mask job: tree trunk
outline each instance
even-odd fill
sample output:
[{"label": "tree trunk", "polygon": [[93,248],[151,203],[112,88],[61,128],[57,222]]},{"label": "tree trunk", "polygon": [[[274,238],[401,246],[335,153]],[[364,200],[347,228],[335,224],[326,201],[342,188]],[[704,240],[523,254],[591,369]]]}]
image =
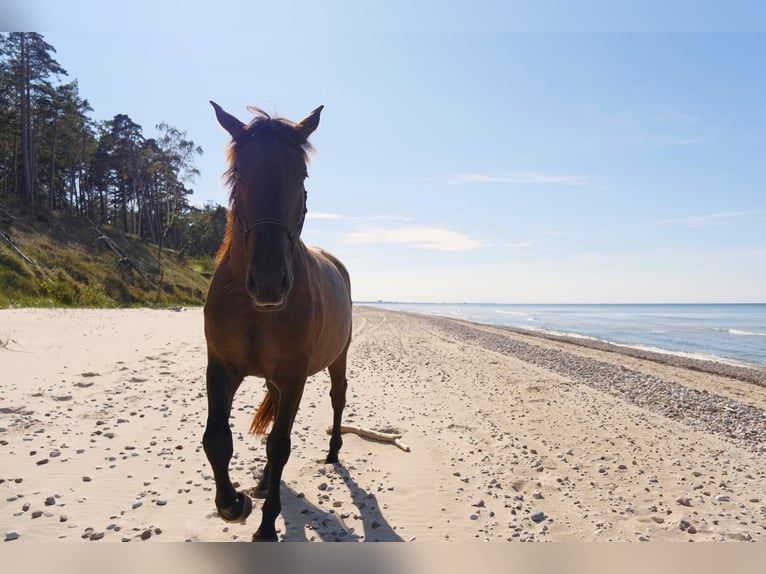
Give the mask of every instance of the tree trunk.
[{"label": "tree trunk", "polygon": [[56,208],[55,183],[55,167],[56,151],[57,127],[57,117],[54,115],[53,122],[51,153],[50,172],[49,195],[49,206],[52,211]]},{"label": "tree trunk", "polygon": [[29,89],[29,71],[27,37],[25,32],[19,35],[20,41],[20,70],[19,77],[21,136],[22,168],[23,191],[22,196],[23,201],[27,203],[32,203],[34,196],[33,189],[31,146],[30,96]]}]

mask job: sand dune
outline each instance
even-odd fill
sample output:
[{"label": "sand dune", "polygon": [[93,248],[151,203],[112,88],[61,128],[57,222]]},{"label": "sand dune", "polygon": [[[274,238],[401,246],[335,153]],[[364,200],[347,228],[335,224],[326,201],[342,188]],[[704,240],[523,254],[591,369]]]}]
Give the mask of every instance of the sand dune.
[{"label": "sand dune", "polygon": [[[765,387],[727,376],[520,333],[357,306],[349,365],[348,424],[399,434],[410,450],[346,433],[339,466],[324,465],[330,419],[329,378],[325,372],[309,379],[293,433],[293,449],[282,487],[283,512],[277,523],[283,541],[763,541],[766,537]],[[200,444],[206,418],[205,351],[201,310],[23,310],[0,310],[0,535],[12,541],[249,541],[259,519],[260,499],[252,516],[242,524],[226,524],[215,514],[213,477]],[[231,477],[243,488],[252,488],[265,461],[265,447],[246,430],[265,389],[260,379],[247,379],[236,396],[232,418],[235,446]]]}]

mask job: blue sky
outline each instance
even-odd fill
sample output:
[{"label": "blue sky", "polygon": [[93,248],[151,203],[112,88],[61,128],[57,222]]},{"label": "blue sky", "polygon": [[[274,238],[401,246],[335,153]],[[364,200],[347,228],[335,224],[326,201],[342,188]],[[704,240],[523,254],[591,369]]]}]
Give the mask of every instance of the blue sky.
[{"label": "blue sky", "polygon": [[334,251],[351,269],[355,300],[535,303],[766,302],[766,95],[764,9],[737,2],[720,15],[707,2],[637,3],[473,2],[465,5],[440,2],[339,3],[282,2],[276,11],[267,3],[227,1],[179,10],[171,3],[137,1],[118,10],[105,2],[35,2],[25,15],[57,50],[57,56],[101,120],[126,112],[150,135],[162,120],[181,129],[206,151],[198,163],[203,175],[192,183],[194,203],[226,202],[221,179],[227,135],[217,124],[207,100],[213,99],[246,122],[248,103],[297,121],[320,103],[326,106],[313,142],[317,150],[309,170],[309,215],[303,239]]}]

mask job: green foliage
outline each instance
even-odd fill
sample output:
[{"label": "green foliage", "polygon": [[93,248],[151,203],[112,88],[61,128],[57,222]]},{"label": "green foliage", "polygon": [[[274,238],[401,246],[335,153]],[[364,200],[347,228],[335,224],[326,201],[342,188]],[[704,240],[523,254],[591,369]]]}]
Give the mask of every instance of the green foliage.
[{"label": "green foliage", "polygon": [[225,235],[228,214],[227,209],[220,205],[206,204],[202,209],[192,208],[179,219],[179,227],[183,236],[184,252],[191,257],[214,257]]},{"label": "green foliage", "polygon": [[88,115],[93,111],[88,101],[80,96],[77,80],[60,84],[60,79],[68,74],[53,57],[56,51],[38,32],[0,33],[0,210],[6,204],[35,209],[42,206],[49,211],[59,211],[87,217],[100,226],[108,225],[160,245],[195,255],[208,255],[213,248],[196,244],[189,251],[185,243],[188,227],[187,219],[196,217],[187,199],[193,192],[187,186],[199,173],[194,161],[203,151],[181,130],[162,122],[156,125],[157,137],[147,137],[142,128],[125,113],[117,113],[108,121],[96,122]]},{"label": "green foliage", "polygon": [[128,115],[120,112],[107,122],[94,122],[88,101],[80,96],[78,82],[60,83],[68,74],[53,57],[56,51],[38,32],[0,33],[0,226],[35,263],[31,264],[0,242],[0,307],[50,305],[93,306],[202,304],[212,272],[212,261],[225,232],[227,210],[220,206],[191,207],[187,200],[192,191],[185,186],[199,174],[194,161],[203,152],[183,131],[163,123],[156,125],[157,136],[150,139]]},{"label": "green foliage", "polygon": [[[86,219],[52,214],[45,223],[33,215],[16,215],[11,228],[5,224],[4,229],[22,251],[34,262],[30,265],[4,244],[0,243],[0,307],[70,306],[75,307],[168,306],[187,305],[201,305],[204,301],[209,281],[207,273],[213,266],[212,260],[195,259],[191,266],[178,254],[163,252],[161,267],[157,260],[157,248],[137,238],[112,230],[101,230],[114,242],[130,261],[139,266],[144,276],[132,265],[123,260],[104,243],[90,227]],[[155,284],[150,286],[146,278]]]}]

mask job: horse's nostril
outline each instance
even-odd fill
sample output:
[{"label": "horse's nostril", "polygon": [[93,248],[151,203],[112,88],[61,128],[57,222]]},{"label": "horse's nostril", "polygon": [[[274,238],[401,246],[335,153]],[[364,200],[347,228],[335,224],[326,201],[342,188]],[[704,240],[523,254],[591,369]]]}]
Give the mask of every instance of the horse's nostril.
[{"label": "horse's nostril", "polygon": [[253,272],[249,272],[247,276],[246,285],[246,289],[251,293],[255,293],[257,288],[256,280],[255,279],[252,273]]}]

